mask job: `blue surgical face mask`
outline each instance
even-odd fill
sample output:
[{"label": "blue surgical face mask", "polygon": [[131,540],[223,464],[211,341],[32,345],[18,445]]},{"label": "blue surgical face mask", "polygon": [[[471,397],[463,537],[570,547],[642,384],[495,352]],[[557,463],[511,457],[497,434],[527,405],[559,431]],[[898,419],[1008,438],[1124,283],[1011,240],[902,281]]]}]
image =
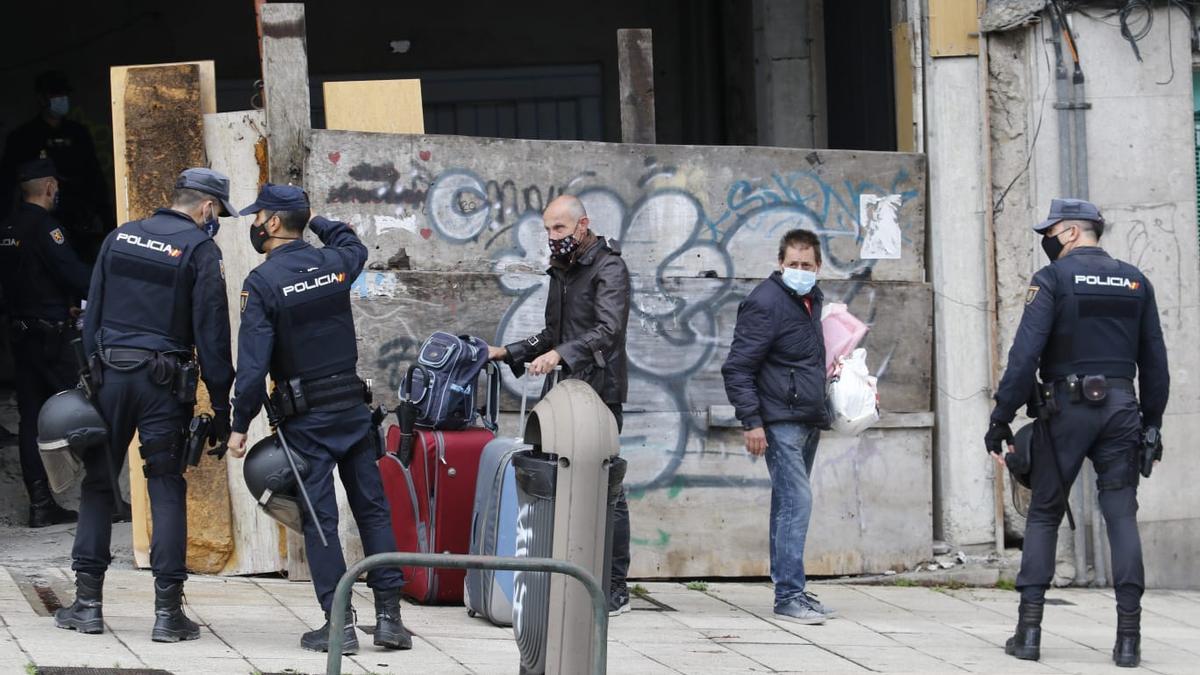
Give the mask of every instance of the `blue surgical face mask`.
[{"label": "blue surgical face mask", "polygon": [[63,118],[69,113],[69,98],[66,96],[56,96],[49,99],[49,109],[52,114],[59,118]]},{"label": "blue surgical face mask", "polygon": [[800,295],[807,295],[815,285],[817,278],[815,272],[794,268],[783,268],[782,273],[782,281],[789,288]]}]

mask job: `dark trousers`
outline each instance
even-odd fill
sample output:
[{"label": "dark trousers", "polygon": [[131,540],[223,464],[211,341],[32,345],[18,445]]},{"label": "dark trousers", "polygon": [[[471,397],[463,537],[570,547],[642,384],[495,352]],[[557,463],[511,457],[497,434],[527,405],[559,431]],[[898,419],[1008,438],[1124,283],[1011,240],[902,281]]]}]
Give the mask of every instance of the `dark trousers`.
[{"label": "dark trousers", "polygon": [[121,467],[135,430],[142,448],[173,444],[174,450],[142,455],[150,466],[174,466],[170,471],[147,479],[153,525],[150,554],[151,567],[155,578],[170,583],[186,581],[187,520],[186,515],[186,482],[178,465],[183,430],[192,413],[191,409],[177,402],[167,385],[153,383],[148,364],[126,373],[105,366],[96,397],[97,406],[109,426],[110,444],[107,449],[93,448],[84,457],[86,473],[82,484],[78,526],[73,551],[73,569],[94,574],[103,574],[111,561],[110,546],[113,514],[119,498],[114,492],[114,472]]},{"label": "dark trousers", "polygon": [[[630,520],[625,490],[622,485],[613,513],[614,523],[611,568],[611,580],[609,592],[616,591],[624,591],[626,587],[626,580],[630,563]],[[616,420],[619,434],[623,426],[623,406],[619,404],[609,404],[609,408],[613,413]]]},{"label": "dark trousers", "polygon": [[[359,531],[365,555],[397,551],[391,526],[390,511],[383,490],[381,476],[376,462],[374,446],[368,436],[371,415],[365,405],[344,411],[304,414],[282,424],[289,447],[308,465],[304,483],[317,515],[315,523],[302,503],[302,522],[306,553],[317,598],[323,610],[329,613],[336,585],[347,568],[338,536],[338,510],[332,473],[336,466]],[[384,567],[368,571],[368,586],[378,590],[400,588],[405,581],[400,569]],[[325,533],[329,546],[322,546],[318,529]]]},{"label": "dark trousers", "polygon": [[22,474],[27,490],[33,482],[45,481],[47,477],[37,446],[37,426],[40,409],[51,396],[74,385],[77,374],[69,344],[75,332],[68,329],[61,331],[39,326],[35,320],[26,320],[27,329],[13,327],[10,332],[16,394],[19,416],[19,446]]},{"label": "dark trousers", "polygon": [[[1053,577],[1058,529],[1065,512],[1066,496],[1063,491],[1073,484],[1085,457],[1092,460],[1097,476],[1100,507],[1107,524],[1107,533],[1112,553],[1111,570],[1118,609],[1127,613],[1138,609],[1144,588],[1144,572],[1141,547],[1136,518],[1138,506],[1136,497],[1141,423],[1137,401],[1132,391],[1110,388],[1106,401],[1100,406],[1069,402],[1064,391],[1056,396],[1062,411],[1048,422],[1054,450],[1036,444],[1032,453],[1032,496],[1027,518],[1021,565],[1016,584],[1025,600],[1041,600]],[[1056,459],[1061,470],[1061,480],[1052,462]]]}]

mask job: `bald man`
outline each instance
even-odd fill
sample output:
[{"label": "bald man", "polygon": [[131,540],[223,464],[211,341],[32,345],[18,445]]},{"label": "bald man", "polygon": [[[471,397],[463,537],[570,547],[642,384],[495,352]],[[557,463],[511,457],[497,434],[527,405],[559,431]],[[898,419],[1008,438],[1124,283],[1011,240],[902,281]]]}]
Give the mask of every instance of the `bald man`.
[{"label": "bald man", "polygon": [[[627,393],[626,329],[630,304],[630,282],[628,270],[617,243],[593,233],[583,203],[573,195],[562,195],[552,201],[542,214],[550,251],[550,282],[549,297],[545,310],[545,328],[535,335],[503,347],[489,347],[490,359],[506,361],[519,377],[527,369],[535,375],[547,374],[561,364],[564,379],[580,379],[591,385],[615,415],[619,431],[623,425],[623,406]],[[614,535],[609,594],[609,614],[615,616],[629,610],[629,596],[626,580],[629,563],[629,518],[625,492],[621,488],[614,514]],[[543,395],[553,384],[547,379]]]}]

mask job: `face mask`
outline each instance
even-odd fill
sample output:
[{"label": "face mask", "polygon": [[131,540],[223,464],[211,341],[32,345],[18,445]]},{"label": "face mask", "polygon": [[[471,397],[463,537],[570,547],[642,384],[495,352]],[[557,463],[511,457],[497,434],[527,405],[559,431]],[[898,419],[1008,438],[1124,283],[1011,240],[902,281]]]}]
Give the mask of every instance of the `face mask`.
[{"label": "face mask", "polygon": [[795,292],[800,295],[807,295],[815,285],[817,278],[815,272],[793,268],[784,268],[782,271],[782,280],[786,286]]},{"label": "face mask", "polygon": [[560,258],[564,258],[570,255],[578,246],[579,242],[573,234],[558,240],[549,239],[549,246],[552,257]]},{"label": "face mask", "polygon": [[57,96],[49,99],[49,109],[52,115],[59,118],[65,117],[69,111],[69,98],[66,96]]},{"label": "face mask", "polygon": [[255,251],[260,254],[265,254],[265,243],[270,237],[266,228],[266,220],[262,223],[252,225],[250,229],[250,237],[251,243]]},{"label": "face mask", "polygon": [[1063,252],[1065,245],[1059,241],[1058,236],[1043,236],[1041,244],[1043,250],[1051,262],[1056,261]]},{"label": "face mask", "polygon": [[205,221],[201,227],[210,237],[215,238],[216,235],[220,228],[220,223],[215,211],[215,210],[210,213],[209,218]]}]

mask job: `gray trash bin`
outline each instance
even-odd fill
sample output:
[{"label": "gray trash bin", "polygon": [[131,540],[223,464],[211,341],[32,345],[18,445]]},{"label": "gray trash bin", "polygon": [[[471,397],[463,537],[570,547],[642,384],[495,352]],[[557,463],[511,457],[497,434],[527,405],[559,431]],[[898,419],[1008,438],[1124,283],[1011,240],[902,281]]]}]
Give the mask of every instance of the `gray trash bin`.
[{"label": "gray trash bin", "polygon": [[[552,557],[558,460],[556,456],[533,450],[517,452],[512,459],[516,479],[518,508],[516,556],[521,557]],[[521,658],[519,672],[523,675],[544,673],[547,647],[550,581],[551,574],[544,572],[516,572],[514,579],[513,627]]]}]

